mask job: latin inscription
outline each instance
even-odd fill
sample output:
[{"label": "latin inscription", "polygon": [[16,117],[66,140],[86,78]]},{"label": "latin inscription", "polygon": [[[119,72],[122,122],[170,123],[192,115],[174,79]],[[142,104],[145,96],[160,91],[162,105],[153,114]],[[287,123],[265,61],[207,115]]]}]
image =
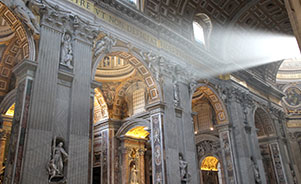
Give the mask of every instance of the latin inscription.
[{"label": "latin inscription", "polygon": [[189,55],[184,52],[168,42],[163,40],[161,40],[152,35],[129,23],[117,17],[113,16],[113,15],[97,6],[94,2],[87,0],[67,0],[74,3],[82,8],[86,9],[94,14],[99,18],[109,24],[119,28],[120,30],[125,31],[131,34],[139,39],[144,41],[151,45],[164,50],[170,53],[175,56],[179,57],[192,64],[199,64],[199,62],[198,62]]}]

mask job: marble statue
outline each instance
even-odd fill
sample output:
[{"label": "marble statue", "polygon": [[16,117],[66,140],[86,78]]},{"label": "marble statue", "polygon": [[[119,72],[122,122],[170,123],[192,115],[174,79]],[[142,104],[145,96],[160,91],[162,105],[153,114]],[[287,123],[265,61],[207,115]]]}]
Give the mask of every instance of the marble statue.
[{"label": "marble statue", "polygon": [[188,181],[190,174],[189,176],[188,169],[188,164],[184,159],[182,153],[179,153],[179,159],[180,175],[181,181],[182,183],[186,183]]},{"label": "marble statue", "polygon": [[148,65],[148,69],[153,73],[156,81],[159,82],[160,82],[161,75],[160,72],[161,72],[160,69],[162,61],[162,57],[157,56],[153,54],[151,53],[153,52],[143,52],[141,51],[140,53],[144,61],[146,61]]},{"label": "marble statue", "polygon": [[61,64],[68,67],[69,69],[73,69],[72,63],[73,57],[73,52],[71,40],[71,35],[65,31],[62,37],[61,55],[61,59],[60,64]]},{"label": "marble statue", "polygon": [[136,164],[133,164],[133,165],[130,172],[130,184],[139,184],[138,179],[138,170],[136,168]]},{"label": "marble statue", "polygon": [[59,174],[63,174],[64,166],[64,162],[68,159],[68,155],[64,149],[63,146],[63,142],[61,142],[54,148],[53,153],[53,162],[56,167],[57,167],[58,173]]},{"label": "marble statue", "polygon": [[11,7],[17,15],[28,27],[32,32],[34,34],[39,34],[40,29],[39,28],[38,20],[37,19],[32,12],[25,4],[23,0],[13,0],[12,3]]},{"label": "marble statue", "polygon": [[54,160],[52,159],[51,159],[48,164],[47,171],[48,169],[49,178],[49,182],[51,182],[54,177],[58,175],[59,171],[57,168],[58,167],[54,164]]},{"label": "marble statue", "polygon": [[99,55],[99,54],[103,52],[107,53],[111,51],[112,47],[116,44],[117,41],[111,37],[109,36],[104,36],[104,37],[96,42],[94,51],[94,55],[95,57]]},{"label": "marble statue", "polygon": [[62,183],[64,183],[66,179],[64,176],[64,167],[68,159],[68,154],[63,147],[63,143],[62,141],[60,142],[56,145],[56,139],[54,139],[54,140],[51,157],[50,161],[48,162],[47,169],[49,176],[49,183],[57,182]]},{"label": "marble statue", "polygon": [[255,162],[253,157],[251,157],[251,160],[254,173],[255,180],[255,184],[261,184],[262,183],[261,180],[259,170],[257,164]]},{"label": "marble statue", "polygon": [[174,80],[173,83],[173,89],[174,93],[173,91],[174,97],[174,103],[177,108],[180,104],[179,90],[178,81]]}]

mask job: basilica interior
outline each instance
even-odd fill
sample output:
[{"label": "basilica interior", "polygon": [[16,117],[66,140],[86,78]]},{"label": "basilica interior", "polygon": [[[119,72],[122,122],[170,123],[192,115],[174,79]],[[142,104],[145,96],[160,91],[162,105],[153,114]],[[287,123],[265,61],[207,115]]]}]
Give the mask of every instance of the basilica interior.
[{"label": "basilica interior", "polygon": [[0,184],[296,184],[301,183],[301,0],[82,0],[0,0]]}]

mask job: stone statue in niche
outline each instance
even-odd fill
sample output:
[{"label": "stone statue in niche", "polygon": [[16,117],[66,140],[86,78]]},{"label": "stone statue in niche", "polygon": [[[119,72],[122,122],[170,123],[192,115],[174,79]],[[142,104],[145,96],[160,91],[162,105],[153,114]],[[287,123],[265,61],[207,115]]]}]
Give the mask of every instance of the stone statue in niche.
[{"label": "stone statue in niche", "polygon": [[117,40],[113,38],[110,36],[107,35],[105,36],[101,39],[96,42],[94,51],[94,55],[95,57],[99,55],[99,54],[103,52],[105,53],[109,53],[114,45],[117,43]]},{"label": "stone statue in niche", "polygon": [[67,67],[67,68],[72,69],[73,69],[72,63],[73,59],[73,55],[72,40],[71,34],[65,31],[62,37],[61,48],[61,55],[60,64]]},{"label": "stone statue in niche", "polygon": [[66,164],[69,156],[68,155],[68,154],[63,147],[63,141],[55,138],[53,142],[51,158],[48,164],[47,168],[49,176],[49,183],[54,183],[61,184],[66,182],[66,179],[64,175],[64,167]]},{"label": "stone statue in niche", "polygon": [[[39,27],[40,27],[37,19],[32,12],[25,4],[23,0],[13,0],[12,3],[11,7],[17,15],[26,25],[31,31],[34,34],[39,34],[40,30]],[[31,2],[35,5],[43,6],[43,5],[37,2]]]},{"label": "stone statue in niche", "polygon": [[139,184],[138,179],[138,169],[136,168],[136,164],[135,162],[131,162],[130,177],[130,184]]},{"label": "stone statue in niche", "polygon": [[184,184],[188,182],[190,177],[190,174],[188,172],[188,163],[184,160],[183,155],[182,153],[179,153],[179,161],[180,173],[181,183]]},{"label": "stone statue in niche", "polygon": [[173,83],[173,89],[174,103],[174,104],[177,108],[180,104],[179,89],[178,81],[176,80],[174,80]]},{"label": "stone statue in niche", "polygon": [[250,160],[251,158],[251,160],[254,173],[255,184],[261,184],[262,183],[261,180],[258,167],[255,161],[254,162],[254,158],[251,156]]}]

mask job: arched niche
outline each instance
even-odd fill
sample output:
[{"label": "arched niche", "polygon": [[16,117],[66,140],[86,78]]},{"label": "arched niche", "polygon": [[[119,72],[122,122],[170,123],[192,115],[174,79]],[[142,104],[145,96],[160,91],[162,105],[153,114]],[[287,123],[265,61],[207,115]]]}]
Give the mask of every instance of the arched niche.
[{"label": "arched niche", "polygon": [[[197,13],[194,17],[193,24],[196,25],[200,26],[203,36],[204,41],[203,43],[206,48],[209,48],[210,42],[210,37],[212,30],[213,27],[212,24],[210,17],[207,14],[203,13]],[[194,27],[194,39],[196,39],[196,31]]]},{"label": "arched niche", "polygon": [[[209,179],[207,176],[211,174],[212,174],[214,179],[213,183],[216,184],[220,184],[225,183],[224,168],[226,167],[222,164],[224,163],[220,145],[220,143],[218,135],[206,134],[200,134],[196,135],[196,147],[198,158],[200,174],[200,178],[201,184],[205,184],[209,183],[210,176]],[[218,162],[219,164],[214,166],[214,172],[210,169],[206,168],[204,168],[204,162],[208,157],[210,158],[214,158],[219,161]]]},{"label": "arched niche", "polygon": [[270,116],[264,108],[259,107],[255,110],[254,117],[255,122],[255,126],[257,129],[257,136],[260,137],[274,136],[276,134],[272,119],[271,118]]},{"label": "arched niche", "polygon": [[4,96],[15,86],[12,83],[14,77],[12,73],[12,69],[18,64],[22,62],[24,59],[28,59],[35,60],[35,45],[33,35],[27,32],[27,29],[23,26],[25,23],[21,21],[13,11],[7,6],[2,2],[0,2],[0,23],[1,21],[0,30],[0,46],[3,46],[4,50],[0,51],[0,59],[1,57],[0,66],[1,70],[0,81],[0,96]]},{"label": "arched niche", "polygon": [[225,124],[229,123],[227,110],[223,102],[214,88],[207,84],[199,83],[196,88],[192,96],[192,102],[204,97],[206,97],[210,103],[216,115],[216,120],[218,125]]},{"label": "arched niche", "polygon": [[127,133],[131,130],[137,127],[145,127],[145,129],[150,128],[150,122],[144,119],[139,118],[123,123],[122,125],[119,129],[116,134],[117,137],[121,137],[126,136]]},{"label": "arched niche", "polygon": [[267,182],[268,183],[275,183],[277,182],[276,171],[274,167],[274,163],[272,154],[271,145],[270,143],[275,141],[276,135],[275,126],[274,128],[273,122],[269,114],[265,109],[266,108],[260,106],[255,109],[254,114],[254,120],[255,126],[257,130],[257,136],[259,143],[259,147],[261,155]]},{"label": "arched niche", "polygon": [[[96,63],[99,65],[94,65],[93,74],[93,80],[103,83],[99,90],[101,90],[107,105],[108,106],[109,118],[118,119],[123,119],[144,111],[146,111],[142,109],[145,107],[141,107],[142,110],[135,112],[135,108],[132,106],[137,98],[141,101],[143,101],[144,106],[160,101],[161,99],[160,87],[154,79],[152,74],[144,64],[144,63],[137,58],[131,53],[125,52],[120,50],[115,52],[113,51],[109,53],[105,54],[100,54],[96,59]],[[137,95],[135,88],[136,89],[144,89],[144,91]]]}]

